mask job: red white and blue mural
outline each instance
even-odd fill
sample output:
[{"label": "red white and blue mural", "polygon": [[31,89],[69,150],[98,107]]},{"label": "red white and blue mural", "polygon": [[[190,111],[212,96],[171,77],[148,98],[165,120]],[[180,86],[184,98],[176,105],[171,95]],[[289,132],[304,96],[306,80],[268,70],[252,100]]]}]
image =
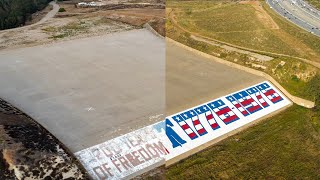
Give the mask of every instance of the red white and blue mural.
[{"label": "red white and blue mural", "polygon": [[143,169],[156,164],[163,163],[167,160],[171,160],[195,148],[199,148],[200,146],[239,128],[292,103],[283,95],[269,82],[263,82],[258,84],[219,98],[185,110],[167,117],[162,121],[108,141],[78,152],[76,154],[79,159],[94,179],[124,179],[137,172]]}]

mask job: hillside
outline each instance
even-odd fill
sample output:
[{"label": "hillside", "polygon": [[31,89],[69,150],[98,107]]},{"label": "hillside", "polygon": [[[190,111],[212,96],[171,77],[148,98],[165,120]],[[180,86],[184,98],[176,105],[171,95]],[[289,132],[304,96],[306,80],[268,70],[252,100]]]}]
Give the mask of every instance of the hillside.
[{"label": "hillside", "polygon": [[13,28],[18,27],[24,25],[27,21],[31,19],[31,15],[36,12],[45,8],[51,0],[0,0],[0,30]]}]

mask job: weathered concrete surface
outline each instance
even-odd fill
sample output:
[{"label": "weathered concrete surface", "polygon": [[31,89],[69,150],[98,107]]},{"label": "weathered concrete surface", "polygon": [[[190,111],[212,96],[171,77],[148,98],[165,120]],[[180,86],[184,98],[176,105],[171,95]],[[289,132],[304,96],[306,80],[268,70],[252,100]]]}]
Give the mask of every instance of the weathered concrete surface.
[{"label": "weathered concrete surface", "polygon": [[73,152],[92,146],[133,130],[153,123],[164,116],[165,100],[164,94],[165,90],[164,84],[165,70],[165,41],[154,35],[147,30],[142,29],[77,40],[58,43],[50,45],[0,52],[0,96],[32,117],[46,128],[53,134]]},{"label": "weathered concrete surface", "polygon": [[252,74],[229,66],[212,60],[212,59],[202,56],[178,45],[171,40],[167,39],[166,42],[166,110],[167,114],[172,114],[219,97],[249,86],[265,80],[264,78]]},{"label": "weathered concrete surface", "polygon": [[167,44],[170,42],[181,48],[193,53],[199,55],[199,57],[205,58],[215,62],[223,64],[232,68],[238,69],[242,72],[246,72],[255,76],[265,79],[269,80],[272,83],[286,96],[294,103],[307,108],[312,108],[315,106],[315,102],[300,98],[292,95],[285,89],[275,80],[269,75],[261,71],[260,71],[250,68],[231,62],[222,59],[202,52],[192,48],[184,45],[169,38],[166,38]]}]

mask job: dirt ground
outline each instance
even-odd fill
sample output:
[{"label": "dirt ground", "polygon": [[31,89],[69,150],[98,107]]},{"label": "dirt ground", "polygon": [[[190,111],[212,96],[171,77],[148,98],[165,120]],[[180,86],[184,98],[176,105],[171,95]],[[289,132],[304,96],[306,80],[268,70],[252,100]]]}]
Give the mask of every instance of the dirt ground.
[{"label": "dirt ground", "polygon": [[33,46],[42,44],[46,44],[55,42],[68,40],[75,39],[103,34],[128,30],[136,28],[133,26],[119,22],[112,21],[102,16],[98,16],[94,17],[84,18],[82,16],[80,17],[56,18],[52,19],[45,23],[28,28],[18,29],[17,30],[0,32],[0,49],[17,48]]},{"label": "dirt ground", "polygon": [[76,159],[71,155],[68,152],[50,133],[36,123],[28,116],[6,102],[0,99],[0,179],[50,179],[54,178],[63,179],[87,179],[88,177]]},{"label": "dirt ground", "polygon": [[[157,32],[164,36],[165,34],[165,9],[147,8],[139,8],[117,9],[110,10],[95,8],[76,8],[74,4],[68,3],[59,3],[60,7],[65,9],[65,12],[58,12],[55,17],[42,24],[38,24],[33,26],[8,30],[4,31],[0,31],[0,51],[6,49],[12,49],[32,46],[68,40],[101,35],[117,32],[125,31],[142,27],[145,23],[149,23]],[[46,12],[50,9],[49,7],[42,11]],[[36,17],[33,21],[37,21]]]},{"label": "dirt ground", "polygon": [[[126,0],[120,1],[116,0],[114,1],[109,1],[106,3],[113,5],[120,3],[127,2],[128,8],[119,7],[119,9],[115,8],[106,9],[102,8],[75,8],[74,4],[65,3],[63,4],[58,4],[67,11],[65,12],[59,12],[55,17],[67,17],[81,15],[86,15],[86,17],[96,16],[97,14],[105,17],[109,19],[139,27],[143,27],[143,24],[148,23],[159,33],[165,37],[165,16],[164,1],[160,0]],[[148,3],[156,5],[161,5],[156,7],[148,7],[132,8],[131,4],[132,5],[137,4],[139,5],[139,3]]]}]

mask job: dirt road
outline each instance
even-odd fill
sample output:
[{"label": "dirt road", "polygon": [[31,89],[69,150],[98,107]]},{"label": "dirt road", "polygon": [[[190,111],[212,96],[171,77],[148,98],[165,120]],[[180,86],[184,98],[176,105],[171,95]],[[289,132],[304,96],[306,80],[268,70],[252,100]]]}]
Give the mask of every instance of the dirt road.
[{"label": "dirt road", "polygon": [[23,30],[27,28],[30,28],[34,26],[42,24],[47,21],[54,17],[58,12],[60,7],[59,6],[55,1],[53,1],[48,4],[52,6],[52,10],[45,15],[41,20],[33,24],[28,25],[20,27],[10,29],[2,30],[0,32],[2,33],[6,32],[10,32],[19,30]]},{"label": "dirt road", "polygon": [[59,10],[60,7],[59,6],[55,1],[53,1],[49,3],[53,8],[52,9],[46,16],[42,18],[39,22],[35,23],[35,25],[40,24],[41,24],[52,18],[56,15]]}]

